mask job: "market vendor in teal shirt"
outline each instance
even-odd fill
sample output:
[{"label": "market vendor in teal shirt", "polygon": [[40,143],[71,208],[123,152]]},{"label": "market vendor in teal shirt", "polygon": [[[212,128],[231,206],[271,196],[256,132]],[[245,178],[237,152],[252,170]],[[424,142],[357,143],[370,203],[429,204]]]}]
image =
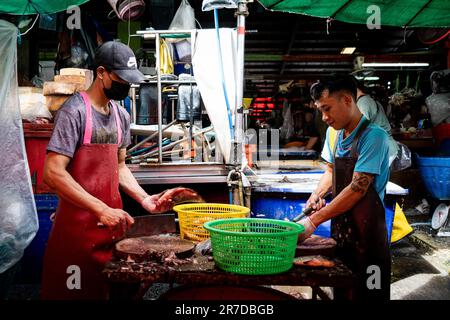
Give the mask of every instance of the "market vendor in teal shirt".
[{"label": "market vendor in teal shirt", "polygon": [[[356,83],[351,75],[333,76],[315,83],[311,88],[311,95],[316,107],[322,114],[323,121],[338,132],[334,137],[330,137],[331,130],[329,127],[321,157],[327,162],[327,167],[317,187],[308,200],[306,206],[314,209],[313,213],[299,222],[306,230],[298,236],[300,242],[312,235],[317,226],[331,218],[331,234],[337,243],[336,255],[354,272],[357,280],[351,296],[345,296],[336,289],[334,293],[336,298],[363,300],[388,300],[390,295],[390,256],[383,201],[386,187],[389,177],[389,151],[387,132],[363,116],[356,104]],[[331,191],[334,199],[326,206],[324,197]]]},{"label": "market vendor in teal shirt", "polygon": [[[389,145],[386,143],[387,135],[386,131],[375,124],[371,123],[362,133],[357,146],[359,156],[354,171],[368,173],[374,175],[373,184],[381,200],[384,201],[385,192],[390,173],[389,166],[389,159],[385,156],[389,149]],[[363,123],[370,120],[362,116],[357,128],[348,137],[343,138],[344,131],[338,131],[338,136],[336,152],[336,157],[349,157],[352,143],[357,131]],[[330,129],[327,129],[326,140],[322,151],[321,156],[327,163],[333,163],[333,155],[331,147],[336,141],[330,142]]]}]

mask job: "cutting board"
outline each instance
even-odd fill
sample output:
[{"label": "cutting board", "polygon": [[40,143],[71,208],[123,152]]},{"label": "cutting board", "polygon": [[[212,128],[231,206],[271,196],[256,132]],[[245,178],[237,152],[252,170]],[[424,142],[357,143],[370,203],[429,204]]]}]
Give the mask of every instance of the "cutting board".
[{"label": "cutting board", "polygon": [[140,237],[128,238],[122,240],[116,243],[114,253],[116,257],[125,260],[132,260],[136,262],[150,261],[163,262],[165,258],[175,255],[176,257],[181,259],[189,257],[193,254],[195,247],[195,243],[181,239],[175,235],[165,234],[163,235],[157,235]]},{"label": "cutting board", "polygon": [[318,236],[313,235],[300,244],[297,244],[296,252],[295,257],[304,256],[310,256],[319,255],[329,257],[334,257],[335,255],[336,242],[335,239]]}]

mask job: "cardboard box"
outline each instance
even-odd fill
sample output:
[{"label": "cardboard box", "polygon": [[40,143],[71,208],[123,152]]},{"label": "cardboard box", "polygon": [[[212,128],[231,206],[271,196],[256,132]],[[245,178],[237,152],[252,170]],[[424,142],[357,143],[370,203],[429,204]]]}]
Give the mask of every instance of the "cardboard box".
[{"label": "cardboard box", "polygon": [[50,82],[45,82],[43,88],[43,93],[45,96],[50,95],[69,95],[74,94],[74,93],[79,91],[83,91],[85,86],[84,84],[75,83],[71,83],[57,82],[52,81]]},{"label": "cardboard box", "polygon": [[51,111],[57,111],[61,106],[71,95],[48,95],[46,96],[45,96],[47,108]]}]

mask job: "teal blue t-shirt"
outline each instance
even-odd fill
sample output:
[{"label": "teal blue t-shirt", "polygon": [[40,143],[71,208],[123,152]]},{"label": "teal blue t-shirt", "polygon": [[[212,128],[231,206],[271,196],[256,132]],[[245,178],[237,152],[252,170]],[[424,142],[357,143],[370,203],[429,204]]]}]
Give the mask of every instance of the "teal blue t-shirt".
[{"label": "teal blue t-shirt", "polygon": [[[374,175],[374,186],[382,201],[384,201],[385,190],[389,179],[389,137],[385,130],[371,122],[361,135],[357,145],[357,149],[358,159],[356,163],[354,171],[357,172],[369,173]],[[336,153],[336,157],[349,157],[352,143],[357,131],[364,121],[368,121],[363,115],[357,127],[347,138],[343,139],[343,129],[337,132],[338,137]],[[326,140],[321,155],[324,160],[330,163],[333,163],[332,151],[330,148],[330,128],[328,128],[326,135]]]}]

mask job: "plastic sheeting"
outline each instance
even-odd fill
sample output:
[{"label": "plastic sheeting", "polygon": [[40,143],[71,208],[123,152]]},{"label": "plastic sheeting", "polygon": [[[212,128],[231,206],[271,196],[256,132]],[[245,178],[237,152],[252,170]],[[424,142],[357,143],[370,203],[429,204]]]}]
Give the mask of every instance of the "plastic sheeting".
[{"label": "plastic sheeting", "polygon": [[400,171],[409,168],[412,164],[412,159],[411,152],[407,146],[401,143],[396,141],[398,148],[397,156],[396,157],[392,163],[391,168],[394,171]]},{"label": "plastic sheeting", "polygon": [[427,97],[425,101],[428,108],[433,126],[436,126],[442,123],[450,123],[450,93],[443,93],[439,94],[433,94]]},{"label": "plastic sheeting", "polygon": [[287,103],[286,99],[283,104],[283,109],[282,113],[283,117],[283,124],[280,128],[280,138],[285,141],[288,141],[295,133],[294,126],[294,122],[291,110],[291,105]]},{"label": "plastic sheeting", "polygon": [[33,239],[38,229],[38,223],[29,170],[26,157],[18,95],[17,72],[17,42],[18,29],[12,24],[3,20],[0,20],[0,69],[0,102],[0,135],[2,143],[2,163],[0,170],[0,273],[2,273],[19,261],[25,249]]},{"label": "plastic sheeting", "polygon": [[37,14],[35,13],[46,14],[50,14],[58,12],[66,11],[71,5],[78,6],[90,0],[32,0],[34,1],[26,0],[20,0],[8,1],[2,0],[0,3],[0,13],[4,13],[22,15]]},{"label": "plastic sheeting", "polygon": [[[216,133],[216,139],[225,159],[226,163],[230,163],[232,142],[231,131],[229,127],[227,109],[222,84],[222,80],[218,49],[216,44],[217,40],[216,30],[212,29],[198,30],[195,39],[193,57],[193,69],[196,81],[207,112]],[[226,91],[231,110],[232,116],[235,112],[236,100],[236,81],[237,35],[236,30],[221,27],[220,31],[224,76]]]}]

